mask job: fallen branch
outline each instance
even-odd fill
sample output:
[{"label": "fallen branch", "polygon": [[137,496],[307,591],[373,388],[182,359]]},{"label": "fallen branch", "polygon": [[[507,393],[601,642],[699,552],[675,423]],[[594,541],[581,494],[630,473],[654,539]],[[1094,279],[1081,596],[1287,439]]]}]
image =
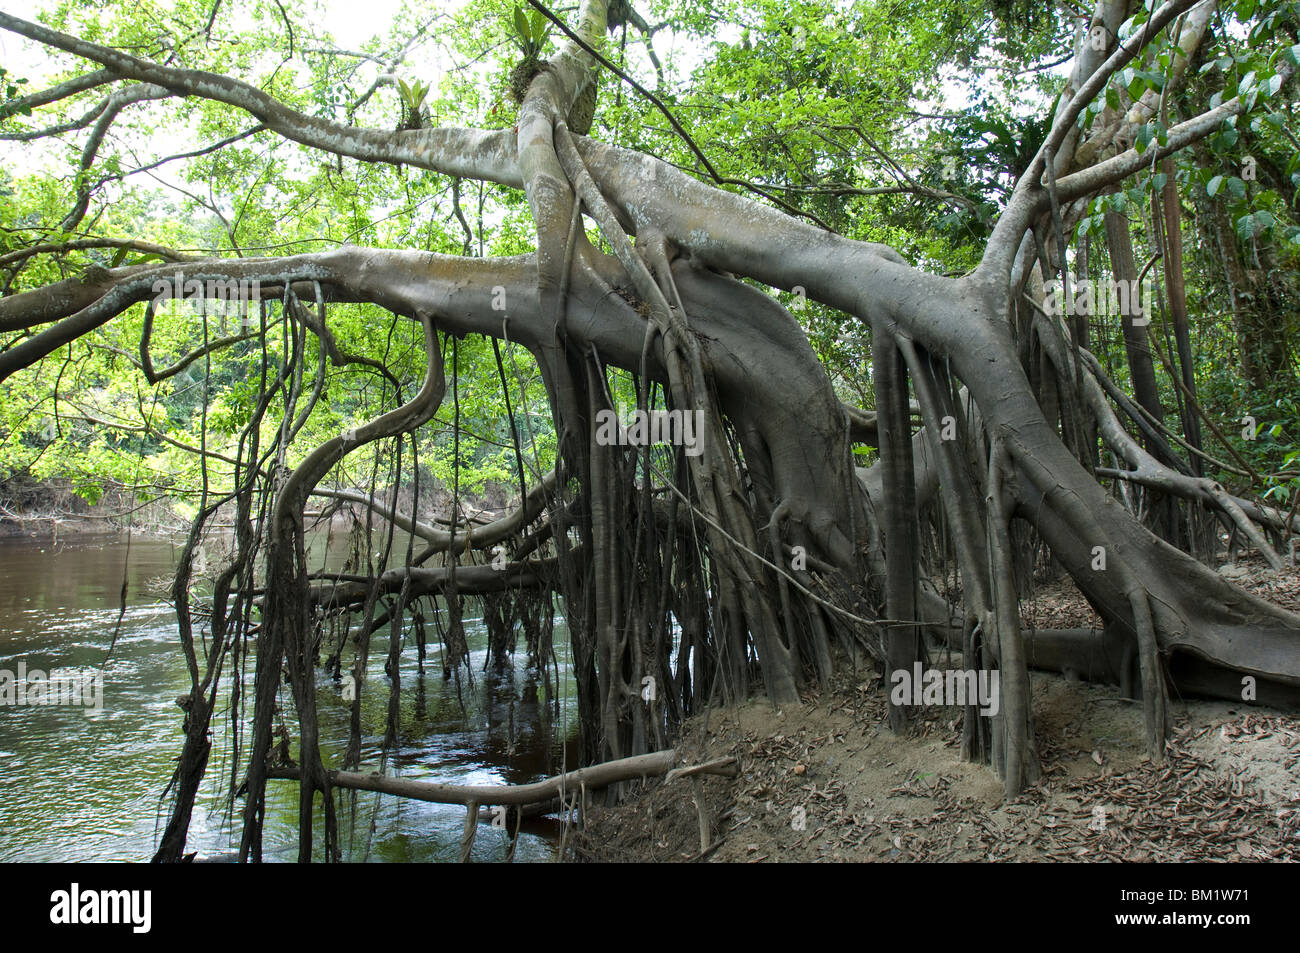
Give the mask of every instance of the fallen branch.
[{"label": "fallen branch", "polygon": [[[679,755],[674,748],[611,761],[576,770],[541,781],[523,785],[482,785],[468,786],[417,781],[404,778],[342,771],[327,771],[330,785],[342,788],[374,791],[426,802],[469,805],[526,805],[549,800],[584,787],[588,790],[602,788],[620,782],[664,774],[673,770]],[[736,777],[738,768],[735,758],[723,758],[685,770],[689,773]],[[300,769],[296,766],[276,766],[267,769],[267,779],[300,780]]]}]

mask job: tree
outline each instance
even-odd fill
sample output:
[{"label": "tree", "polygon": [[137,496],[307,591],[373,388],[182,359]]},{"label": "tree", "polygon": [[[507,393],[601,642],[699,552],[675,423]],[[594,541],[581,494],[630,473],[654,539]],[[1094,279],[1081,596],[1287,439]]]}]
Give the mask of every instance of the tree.
[{"label": "tree", "polygon": [[[1280,562],[1266,534],[1290,533],[1296,520],[1197,474],[1173,452],[1160,411],[1147,310],[1119,307],[1140,396],[1135,405],[1090,352],[1079,265],[1092,218],[1105,219],[1112,257],[1128,245],[1124,184],[1202,142],[1223,150],[1225,131],[1252,122],[1269,138],[1289,135],[1295,4],[1221,4],[1252,29],[1252,50],[1211,59],[1213,1],[1103,2],[1074,29],[1071,70],[1050,114],[1029,122],[992,106],[955,125],[946,146],[977,150],[983,166],[950,177],[909,170],[875,140],[921,87],[924,64],[903,54],[886,5],[856,4],[848,14],[800,4],[787,31],[765,3],[744,12],[767,32],[723,51],[746,68],[705,71],[696,91],[714,89],[729,110],[696,129],[707,142],[729,130],[741,144],[720,168],[683,127],[668,89],[653,95],[608,58],[607,28],[632,26],[651,50],[655,31],[625,3],[585,0],[573,26],[532,0],[507,26],[534,65],[510,74],[520,102],[513,126],[491,129],[441,125],[437,101],[413,102],[406,83],[398,130],[354,122],[375,89],[349,99],[327,67],[307,103],[278,69],[257,86],[237,78],[245,62],[208,51],[220,3],[161,38],[144,18],[125,25],[111,46],[2,13],[0,27],[99,67],[4,104],[6,117],[96,91],[72,202],[54,240],[5,253],[7,261],[88,248],[119,248],[112,262],[0,297],[0,382],[22,374],[126,315],[138,315],[138,366],[151,383],[163,376],[153,366],[156,283],[245,282],[259,319],[239,335],[204,336],[185,366],[243,346],[249,379],[222,458],[208,447],[206,417],[189,452],[203,464],[204,486],[190,548],[220,505],[236,507],[237,552],[215,580],[207,639],[195,648],[186,555],[172,591],[192,680],[173,814],[158,859],[179,859],[193,799],[207,766],[210,725],[232,649],[257,631],[255,722],[246,764],[243,856],[259,858],[261,814],[285,672],[299,726],[302,857],[310,859],[317,792],[322,793],[327,849],[335,846],[331,782],[316,741],[315,673],[325,620],[347,609],[361,613],[358,682],[372,631],[400,624],[422,596],[443,595],[455,630],[462,598],[479,597],[535,627],[537,601],[499,602],[530,590],[561,593],[573,641],[586,757],[597,761],[654,751],[674,723],[710,701],[738,701],[758,686],[785,704],[847,655],[869,654],[888,673],[924,660],[928,637],[960,644],[966,668],[1001,670],[1002,709],[991,719],[968,707],[962,751],[993,764],[1012,796],[1038,775],[1016,568],[1028,526],[1106,620],[1106,635],[1060,645],[1080,658],[1104,649],[1142,698],[1150,757],[1161,758],[1173,673],[1236,692],[1243,674],[1270,686],[1300,686],[1300,618],[1243,591],[1151,530],[1112,490],[1121,481],[1184,502]],[[95,164],[108,129],[137,103],[175,98],[222,134],[211,156],[247,135],[279,137],[332,157],[321,174],[340,177],[352,159],[359,193],[375,185],[363,170],[386,164],[438,174],[464,236],[460,254],[349,245],[275,257],[244,257],[235,224],[211,201],[237,257],[191,257],[156,243],[72,237],[96,193],[122,172]],[[485,527],[427,525],[374,492],[350,495],[413,532],[426,548],[374,573],[326,580],[308,571],[303,511],[333,470],[391,440],[393,473],[452,391],[454,462],[461,458],[461,342],[491,340],[503,399],[512,392],[498,345],[525,347],[539,370],[555,434],[554,470],[526,474],[519,417],[509,405],[506,466],[521,482],[518,511]],[[973,61],[995,40],[1001,55],[1034,60],[1061,42],[1057,14],[1026,42],[1011,7],[973,33],[958,4],[936,4],[917,42]],[[934,215],[972,267],[955,275],[915,266],[888,244],[842,235],[860,197],[904,219]],[[805,301],[870,333],[872,412],[845,405],[797,317]],[[413,395],[391,362],[343,349],[329,314],[350,302],[377,306],[418,325],[422,383]],[[527,254],[471,255],[476,237],[462,206],[466,181],[523,193],[535,233]],[[385,382],[382,414],[331,436],[322,395],[329,365],[367,368]],[[666,120],[698,176],[643,151],[583,136],[599,88],[609,111],[651,142]],[[866,23],[881,58],[900,57],[897,74],[838,66],[832,50]],[[780,70],[823,97],[780,128],[757,104],[785,90]],[[620,401],[670,428],[670,449],[607,426]],[[872,149],[893,182],[871,185],[835,133]],[[1191,63],[1209,62],[1225,86],[1198,105],[1187,95]],[[746,175],[766,140],[773,182]],[[249,179],[248,156],[235,154],[217,174]],[[1277,215],[1261,207],[1250,221],[1289,235]],[[871,467],[855,470],[854,444],[879,449]],[[955,608],[940,594],[951,569],[960,583]],[[207,464],[225,462],[225,484],[208,486]],[[1112,278],[1134,279],[1135,260],[1115,263]],[[558,47],[543,63],[545,16]],[[186,66],[207,57],[225,71]],[[1098,467],[1102,446],[1120,462]],[[28,138],[59,131],[31,124]]]}]

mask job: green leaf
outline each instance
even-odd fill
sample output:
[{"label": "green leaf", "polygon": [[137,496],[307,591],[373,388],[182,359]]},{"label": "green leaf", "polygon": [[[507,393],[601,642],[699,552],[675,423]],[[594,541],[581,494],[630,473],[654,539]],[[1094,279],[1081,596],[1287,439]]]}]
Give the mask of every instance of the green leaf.
[{"label": "green leaf", "polygon": [[531,34],[529,24],[526,16],[524,12],[519,6],[515,6],[513,12],[513,23],[515,31],[521,41],[527,43],[531,38]]},{"label": "green leaf", "polygon": [[1106,91],[1106,105],[1113,110],[1118,111],[1121,107],[1120,99],[1118,91],[1113,87],[1108,87]]},{"label": "green leaf", "polygon": [[541,11],[534,10],[532,15],[531,34],[534,44],[539,51],[543,45],[549,30],[550,23]]},{"label": "green leaf", "polygon": [[1236,221],[1236,230],[1241,240],[1250,240],[1260,236],[1275,224],[1276,220],[1272,214],[1266,211],[1262,211],[1243,216]]},{"label": "green leaf", "polygon": [[1212,198],[1215,197],[1221,188],[1225,177],[1222,175],[1215,175],[1209,182],[1206,187],[1207,195]]}]

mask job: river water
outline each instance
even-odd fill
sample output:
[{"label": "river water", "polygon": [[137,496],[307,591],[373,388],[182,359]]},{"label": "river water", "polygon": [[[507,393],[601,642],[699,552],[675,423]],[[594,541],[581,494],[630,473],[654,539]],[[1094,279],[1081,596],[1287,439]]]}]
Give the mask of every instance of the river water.
[{"label": "river water", "polygon": [[[60,542],[19,538],[0,540],[0,671],[98,668],[104,661],[102,706],[0,706],[0,861],[140,861],[150,859],[167,817],[168,802],[162,798],[182,746],[182,714],[175,700],[190,689],[172,608],[163,600],[181,543],[154,539],[124,539]],[[363,705],[363,774],[375,771],[421,780],[469,784],[528,783],[576,766],[577,703],[570,671],[567,629],[557,617],[554,642],[559,667],[558,706],[528,665],[522,639],[512,667],[497,675],[484,671],[487,635],[479,618],[464,620],[473,661],[473,683],[442,680],[439,644],[431,620],[424,677],[417,671],[413,636],[403,654],[400,745],[383,751],[389,687],[383,668],[388,646],[387,626],[373,637]],[[465,810],[458,806],[421,803],[372,792],[348,792],[341,797],[339,821],[345,861],[452,861],[457,857]],[[231,774],[227,731],[218,727],[203,794],[197,803],[186,849],[216,859],[238,849],[242,800],[236,800],[231,822],[229,795],[220,781]],[[268,792],[263,854],[268,861],[297,859],[297,784],[272,780]],[[348,739],[349,709],[338,684],[322,673],[319,682],[322,747],[327,766],[341,766]],[[558,832],[546,819],[524,825],[515,861],[552,861]],[[480,824],[473,859],[503,860],[508,844],[506,833]],[[338,564],[338,541],[314,540],[312,566]],[[128,582],[127,607],[113,652],[108,656],[124,573]],[[213,725],[230,721],[221,705]]]}]

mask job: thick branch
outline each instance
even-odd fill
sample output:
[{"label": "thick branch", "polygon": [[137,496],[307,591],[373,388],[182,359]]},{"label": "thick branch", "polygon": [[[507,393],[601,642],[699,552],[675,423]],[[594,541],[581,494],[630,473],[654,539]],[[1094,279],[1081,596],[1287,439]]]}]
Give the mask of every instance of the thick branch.
[{"label": "thick branch", "polygon": [[532,488],[520,507],[492,522],[478,528],[470,527],[454,534],[415,520],[367,494],[352,490],[315,489],[312,495],[365,505],[400,528],[429,542],[432,552],[445,551],[455,543],[455,552],[460,556],[472,549],[483,549],[493,546],[519,531],[542,513],[555,486],[555,471],[551,470],[543,478],[542,482]]}]

